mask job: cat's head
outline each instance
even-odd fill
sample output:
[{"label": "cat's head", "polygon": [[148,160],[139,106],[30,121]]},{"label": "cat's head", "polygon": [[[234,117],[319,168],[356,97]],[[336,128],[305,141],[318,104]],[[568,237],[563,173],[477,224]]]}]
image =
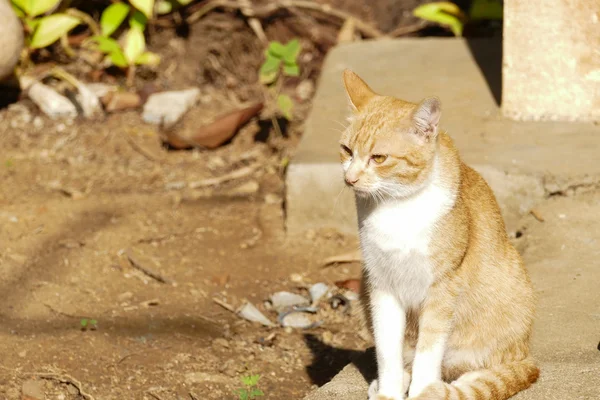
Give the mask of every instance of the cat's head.
[{"label": "cat's head", "polygon": [[357,75],[349,70],[344,70],[343,79],[353,112],[349,125],[343,133],[340,142],[340,156],[344,171],[346,184],[352,187],[357,194],[377,198],[409,196],[422,188],[426,183],[432,171],[437,148],[438,124],[441,114],[441,105],[439,100],[433,97],[425,99],[418,104],[409,103],[392,97],[378,95]]}]

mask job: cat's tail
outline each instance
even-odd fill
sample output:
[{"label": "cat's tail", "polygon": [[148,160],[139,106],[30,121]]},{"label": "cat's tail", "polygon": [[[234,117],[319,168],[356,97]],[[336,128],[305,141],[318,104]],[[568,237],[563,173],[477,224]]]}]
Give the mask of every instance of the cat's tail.
[{"label": "cat's tail", "polygon": [[450,384],[443,382],[439,382],[426,387],[420,395],[413,399],[418,400],[505,400],[528,387],[537,381],[540,371],[532,359],[527,358],[521,361],[516,361],[491,367],[490,369],[478,370],[466,373]]}]

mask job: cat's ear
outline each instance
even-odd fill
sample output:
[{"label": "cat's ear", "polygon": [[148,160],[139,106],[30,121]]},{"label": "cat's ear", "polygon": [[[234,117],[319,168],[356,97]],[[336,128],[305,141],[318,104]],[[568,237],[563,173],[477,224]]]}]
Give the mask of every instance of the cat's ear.
[{"label": "cat's ear", "polygon": [[343,80],[350,103],[354,111],[360,111],[376,94],[357,74],[346,68],[343,73]]},{"label": "cat's ear", "polygon": [[419,133],[424,135],[429,138],[436,138],[438,130],[438,125],[441,115],[441,101],[436,97],[428,97],[420,102],[413,113],[413,122]]}]

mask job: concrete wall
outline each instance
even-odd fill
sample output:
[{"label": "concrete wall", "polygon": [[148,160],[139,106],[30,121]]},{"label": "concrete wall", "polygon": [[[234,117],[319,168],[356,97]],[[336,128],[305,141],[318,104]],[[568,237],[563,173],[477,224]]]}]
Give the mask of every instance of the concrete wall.
[{"label": "concrete wall", "polygon": [[502,110],[505,116],[520,120],[537,120],[596,121],[600,120],[600,0],[504,0],[504,44]]}]

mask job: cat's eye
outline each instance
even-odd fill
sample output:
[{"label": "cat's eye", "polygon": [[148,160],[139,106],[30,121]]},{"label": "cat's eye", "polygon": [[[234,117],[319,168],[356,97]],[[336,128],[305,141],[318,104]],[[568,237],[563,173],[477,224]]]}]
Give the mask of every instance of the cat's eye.
[{"label": "cat's eye", "polygon": [[348,147],[344,145],[341,145],[342,150],[349,156],[352,156],[352,150]]},{"label": "cat's eye", "polygon": [[387,155],[374,154],[376,155],[372,155],[371,158],[375,163],[380,164],[384,162],[387,158]]}]

